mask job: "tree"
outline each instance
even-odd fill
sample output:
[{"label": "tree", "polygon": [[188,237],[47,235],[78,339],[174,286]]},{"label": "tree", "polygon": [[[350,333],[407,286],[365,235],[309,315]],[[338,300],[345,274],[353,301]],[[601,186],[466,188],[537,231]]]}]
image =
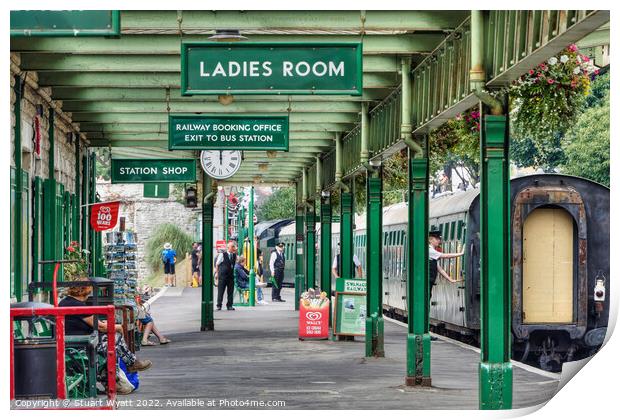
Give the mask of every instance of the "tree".
[{"label": "tree", "polygon": [[579,116],[575,124],[566,134],[562,143],[567,158],[561,169],[564,173],[591,179],[609,187],[610,183],[610,95],[608,90],[599,105],[588,108]]},{"label": "tree", "polygon": [[551,141],[545,142],[536,142],[529,138],[511,138],[510,151],[510,158],[514,163],[520,167],[527,167],[542,168],[544,172],[555,172],[555,168],[566,162],[566,156],[562,147],[562,135],[558,132]]},{"label": "tree", "polygon": [[273,220],[278,219],[287,219],[295,217],[296,197],[296,191],[294,187],[276,188],[272,195],[265,199],[261,206],[257,207],[257,217],[259,221]]}]

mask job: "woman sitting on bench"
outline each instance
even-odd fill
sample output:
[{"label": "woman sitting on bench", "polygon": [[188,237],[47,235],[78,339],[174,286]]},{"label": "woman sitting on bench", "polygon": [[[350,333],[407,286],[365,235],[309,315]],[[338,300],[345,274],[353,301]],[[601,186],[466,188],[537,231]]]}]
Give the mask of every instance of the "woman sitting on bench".
[{"label": "woman sitting on bench", "polygon": [[[135,355],[129,349],[123,337],[123,329],[121,324],[115,324],[115,344],[116,356],[121,358],[126,365],[129,372],[143,371],[151,367],[152,363],[150,360],[138,360]],[[93,333],[95,324],[94,315],[70,315],[65,317],[65,335],[89,335]],[[86,301],[88,297],[92,292],[91,286],[68,287],[68,294],[64,299],[59,302],[59,307],[66,307],[87,306]],[[99,355],[106,357],[108,344],[107,325],[107,321],[98,321],[97,325],[98,337],[98,342],[96,350]],[[126,394],[131,393],[133,389],[122,386],[119,382],[117,374],[117,394]],[[97,379],[101,382],[105,383],[105,376]],[[103,375],[106,375],[107,370],[103,369]],[[118,372],[118,364],[116,368]]]},{"label": "woman sitting on bench", "polygon": [[237,287],[240,289],[244,290],[249,288],[249,271],[245,267],[246,258],[244,256],[240,256],[237,260],[234,269]]}]

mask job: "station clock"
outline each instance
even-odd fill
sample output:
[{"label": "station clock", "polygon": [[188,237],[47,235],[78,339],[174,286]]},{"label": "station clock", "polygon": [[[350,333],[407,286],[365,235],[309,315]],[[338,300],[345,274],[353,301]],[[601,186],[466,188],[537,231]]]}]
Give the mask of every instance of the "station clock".
[{"label": "station clock", "polygon": [[201,153],[200,159],[203,170],[211,177],[215,179],[227,179],[234,175],[238,170],[241,164],[241,151],[217,150],[203,150]]}]

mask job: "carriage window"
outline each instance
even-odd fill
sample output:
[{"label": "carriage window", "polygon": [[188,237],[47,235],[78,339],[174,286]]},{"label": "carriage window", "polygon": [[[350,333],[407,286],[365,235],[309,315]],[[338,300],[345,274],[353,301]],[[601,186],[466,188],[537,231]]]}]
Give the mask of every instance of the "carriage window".
[{"label": "carriage window", "polygon": [[464,223],[463,220],[459,220],[457,226],[457,238],[459,241],[462,240],[463,236],[463,227]]},{"label": "carriage window", "polygon": [[450,239],[453,240],[456,238],[456,230],[455,232],[456,221],[453,221],[451,224],[451,226]]}]

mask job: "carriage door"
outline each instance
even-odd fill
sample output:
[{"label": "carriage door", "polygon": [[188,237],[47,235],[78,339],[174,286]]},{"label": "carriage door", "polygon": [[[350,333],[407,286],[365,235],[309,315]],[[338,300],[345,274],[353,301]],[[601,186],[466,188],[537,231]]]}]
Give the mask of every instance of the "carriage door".
[{"label": "carriage door", "polygon": [[526,218],[523,229],[523,323],[533,324],[548,323],[573,323],[573,217],[566,211],[559,208],[537,208]]}]

